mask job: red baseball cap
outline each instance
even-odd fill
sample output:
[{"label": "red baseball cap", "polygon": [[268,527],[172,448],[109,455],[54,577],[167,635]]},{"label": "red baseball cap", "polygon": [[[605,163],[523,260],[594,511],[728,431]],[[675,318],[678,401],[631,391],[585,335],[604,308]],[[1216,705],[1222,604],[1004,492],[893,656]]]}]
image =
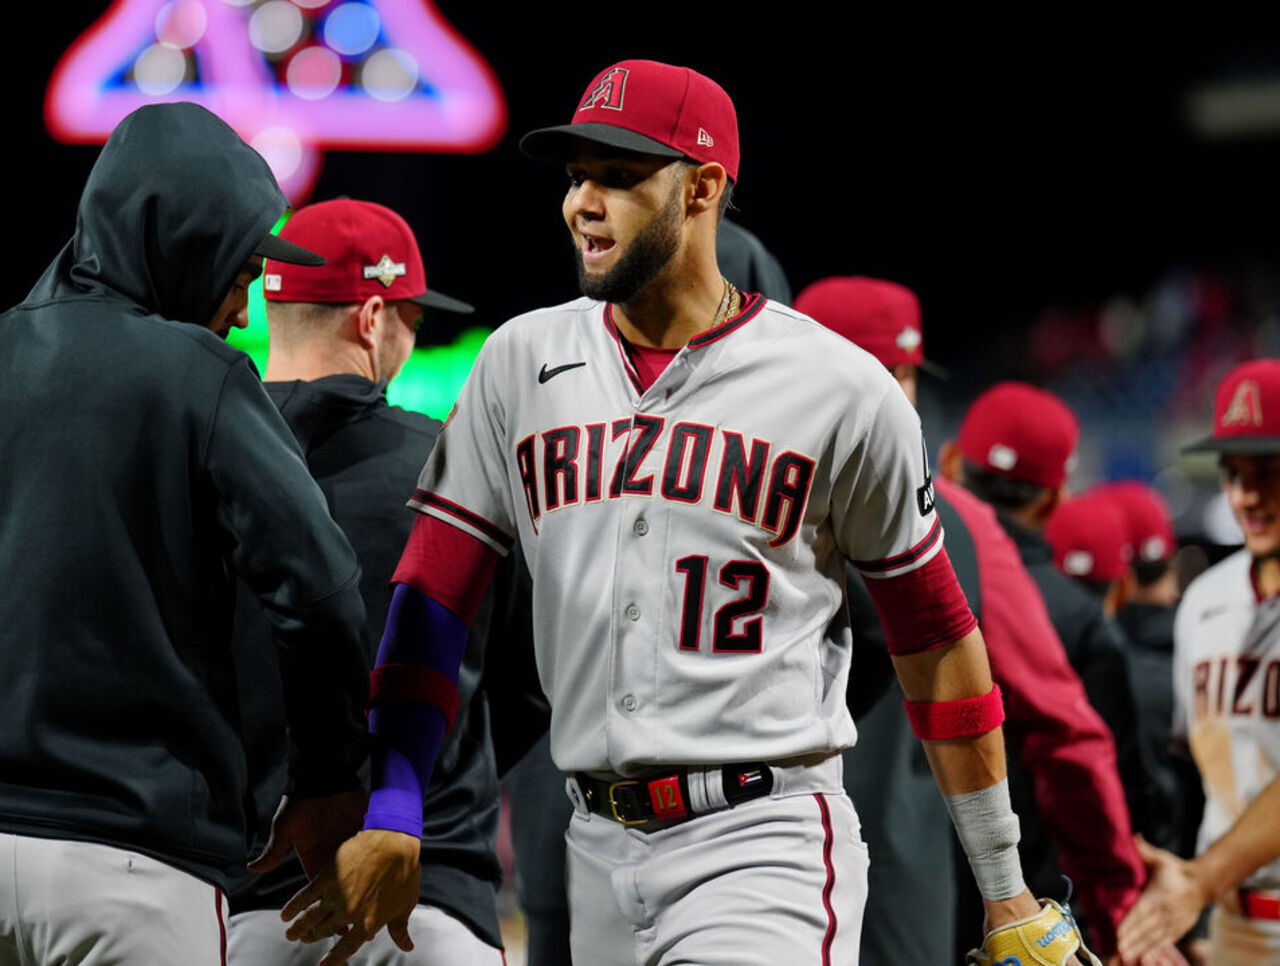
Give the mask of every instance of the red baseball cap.
[{"label": "red baseball cap", "polygon": [[690,69],[646,60],[627,60],[616,63],[597,74],[583,94],[569,124],[534,130],[523,137],[518,145],[525,154],[536,159],[563,162],[571,159],[579,138],[639,153],[675,158],[686,157],[700,163],[719,162],[734,182],[738,179],[739,148],[736,110],[727,93],[711,79]]},{"label": "red baseball cap", "polygon": [[1164,497],[1151,486],[1137,481],[1117,481],[1094,486],[1089,492],[1104,496],[1117,505],[1126,518],[1130,541],[1136,561],[1153,562],[1170,558],[1174,552],[1176,544],[1170,511]]},{"label": "red baseball cap", "polygon": [[1212,451],[1229,454],[1256,455],[1280,453],[1280,359],[1257,359],[1238,365],[1229,372],[1218,385],[1215,396],[1213,431],[1211,436],[1184,448],[1183,452]]},{"label": "red baseball cap", "polygon": [[977,398],[966,413],[957,436],[956,446],[970,463],[1000,475],[1052,489],[1062,486],[1068,475],[1079,436],[1078,422],[1067,405],[1051,393],[1020,382],[1003,382],[987,390]]},{"label": "red baseball cap", "polygon": [[920,304],[914,293],[904,286],[890,281],[858,276],[825,278],[810,284],[797,296],[793,304],[795,310],[812,318],[869,352],[888,368],[900,365],[914,365],[934,375],[945,376],[945,369],[924,359]]},{"label": "red baseball cap", "polygon": [[323,267],[295,266],[269,260],[264,267],[263,286],[265,299],[277,302],[356,303],[378,294],[388,301],[408,300],[422,306],[460,313],[474,312],[472,305],[428,289],[420,251],[412,231],[402,217],[390,209],[374,203],[349,199],[340,199],[308,205],[294,213],[280,231],[280,237],[323,255],[328,261]]},{"label": "red baseball cap", "polygon": [[1066,575],[1095,582],[1107,582],[1118,579],[1124,575],[1133,557],[1133,547],[1129,541],[1126,517],[1120,507],[1106,493],[1089,492],[1060,505],[1049,519],[1044,530],[1044,537],[1052,548],[1055,567]]}]

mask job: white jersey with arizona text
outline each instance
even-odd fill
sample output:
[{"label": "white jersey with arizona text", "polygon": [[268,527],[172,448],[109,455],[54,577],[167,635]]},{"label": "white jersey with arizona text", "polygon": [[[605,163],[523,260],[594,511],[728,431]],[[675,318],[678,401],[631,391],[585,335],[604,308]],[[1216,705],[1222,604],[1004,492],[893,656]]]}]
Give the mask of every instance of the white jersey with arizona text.
[{"label": "white jersey with arizona text", "polygon": [[[1197,846],[1198,853],[1226,832],[1244,809],[1280,770],[1280,597],[1258,603],[1250,576],[1251,555],[1243,549],[1206,571],[1189,586],[1176,614],[1174,667],[1175,733],[1186,737],[1202,779],[1206,803]],[[1279,859],[1244,880],[1252,887],[1280,888]]]},{"label": "white jersey with arizona text", "polygon": [[606,304],[586,299],[516,317],[489,337],[409,503],[505,552],[518,538],[533,576],[535,642],[540,679],[552,705],[551,752],[560,769],[635,772],[650,766],[783,759],[848,746],[856,735],[845,701],[851,639],[843,600],[846,556],[872,578],[898,575],[924,565],[942,545],[916,413],[885,368],[869,355],[805,316],[752,295],[739,315],[691,340],[643,393]]}]

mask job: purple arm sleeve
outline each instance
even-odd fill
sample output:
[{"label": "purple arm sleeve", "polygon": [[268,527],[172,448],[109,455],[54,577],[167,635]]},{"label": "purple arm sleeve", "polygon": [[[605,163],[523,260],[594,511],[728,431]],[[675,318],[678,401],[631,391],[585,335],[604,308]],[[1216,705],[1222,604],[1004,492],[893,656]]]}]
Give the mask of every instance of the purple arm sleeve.
[{"label": "purple arm sleeve", "polygon": [[[376,698],[369,714],[372,787],[364,829],[391,829],[420,837],[422,830],[422,799],[449,722],[446,712],[425,698],[418,700],[391,700],[379,703]],[[446,677],[455,690],[469,631],[467,624],[439,603],[405,584],[396,584],[375,666],[392,666],[428,669]]]}]

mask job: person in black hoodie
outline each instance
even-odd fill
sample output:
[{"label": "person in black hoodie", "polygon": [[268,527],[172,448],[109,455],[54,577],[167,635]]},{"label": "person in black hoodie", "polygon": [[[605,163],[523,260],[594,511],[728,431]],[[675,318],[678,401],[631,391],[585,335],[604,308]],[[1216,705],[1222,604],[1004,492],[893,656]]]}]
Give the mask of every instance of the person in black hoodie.
[{"label": "person in black hoodie", "polygon": [[[281,228],[281,237],[322,253],[328,260],[324,268],[267,263],[264,281],[270,341],[265,388],[295,435],[337,521],[351,541],[363,568],[361,591],[368,611],[362,639],[369,659],[374,657],[391,600],[390,580],[415,519],[404,503],[440,431],[438,420],[388,404],[385,391],[411,353],[424,309],[469,313],[473,307],[427,288],[421,255],[411,228],[396,212],[374,203],[340,198],[303,207]],[[487,706],[479,685],[488,628],[503,621],[492,613],[492,594],[473,627],[461,673],[458,711],[424,802],[419,905],[409,920],[416,951],[403,953],[383,931],[352,959],[358,964],[494,964],[504,962],[495,897],[502,872],[495,853],[501,808]],[[327,950],[286,941],[278,910],[307,882],[301,868],[292,860],[232,890],[228,957],[238,966],[309,966]],[[256,712],[266,800],[282,783],[282,721],[266,727],[279,708],[279,687],[266,667],[252,679],[245,704]],[[250,613],[243,618],[240,635],[249,639],[267,633],[263,619]]]},{"label": "person in black hoodie", "polygon": [[274,626],[290,730],[290,795],[277,814],[274,833],[315,868],[359,819],[364,797],[356,773],[366,749],[360,710],[367,692],[367,669],[358,637],[364,616],[356,559],[249,360],[205,327],[235,313],[244,296],[235,287],[256,273],[261,255],[319,262],[315,255],[268,235],[287,203],[265,162],[217,117],[193,104],[147,106],[126,117],[112,134],[87,180],[72,238],[21,304],[0,316],[0,413],[0,575],[0,962],[213,963],[225,952],[226,885],[247,860],[254,815],[236,691],[241,668],[231,644],[237,576],[258,597]]}]

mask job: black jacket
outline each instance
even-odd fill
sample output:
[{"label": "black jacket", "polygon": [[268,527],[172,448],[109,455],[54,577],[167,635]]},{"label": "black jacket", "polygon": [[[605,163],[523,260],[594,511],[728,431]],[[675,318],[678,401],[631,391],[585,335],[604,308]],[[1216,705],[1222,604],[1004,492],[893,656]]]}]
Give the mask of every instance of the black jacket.
[{"label": "black jacket", "polygon": [[[266,383],[266,389],[301,445],[309,467],[324,493],[333,516],[352,543],[362,567],[361,592],[368,610],[362,641],[371,664],[377,652],[391,598],[391,579],[417,514],[404,504],[439,433],[439,421],[386,404],[385,387],[353,374],[339,374],[311,381]],[[495,948],[502,945],[496,909],[496,889],[502,874],[495,852],[500,815],[500,799],[486,701],[478,689],[494,596],[489,594],[475,620],[460,673],[458,714],[443,746],[424,800],[421,902],[450,910]],[[279,685],[267,664],[246,680],[245,709],[254,720],[247,728],[259,799],[263,808],[278,798],[283,781]],[[279,909],[307,881],[294,860],[231,891],[232,913],[260,908]],[[242,608],[241,637],[250,640],[268,633],[259,607]]]},{"label": "black jacket", "polygon": [[145,851],[220,886],[244,862],[255,817],[239,730],[236,661],[230,646],[236,574],[259,597],[274,623],[287,690],[298,794],[325,794],[352,785],[362,748],[361,706],[368,684],[358,634],[363,619],[355,556],[331,518],[288,429],[262,388],[250,360],[205,329],[237,273],[287,203],[265,163],[219,119],[192,104],[143,107],[117,126],[90,175],[79,206],[75,235],[20,305],[0,317],[0,660],[0,830],[22,834],[103,842]]}]

